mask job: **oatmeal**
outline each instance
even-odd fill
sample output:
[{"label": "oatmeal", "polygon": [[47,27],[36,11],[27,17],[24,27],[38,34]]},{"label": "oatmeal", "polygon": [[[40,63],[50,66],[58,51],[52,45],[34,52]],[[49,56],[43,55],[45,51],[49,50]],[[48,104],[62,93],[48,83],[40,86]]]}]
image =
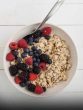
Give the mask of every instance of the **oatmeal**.
[{"label": "oatmeal", "polygon": [[41,94],[47,90],[47,88],[51,88],[52,87],[57,85],[55,84],[62,82],[62,81],[66,81],[68,78],[68,71],[70,70],[71,66],[71,54],[68,46],[65,41],[60,37],[62,36],[55,35],[57,34],[53,32],[51,27],[44,27],[43,29],[39,30],[31,35],[28,35],[24,37],[18,41],[14,42],[12,42],[9,44],[10,52],[7,54],[6,59],[6,60],[10,62],[9,71],[11,76],[15,78],[14,79],[15,83],[22,87],[26,87],[24,88],[29,91],[37,94]]}]

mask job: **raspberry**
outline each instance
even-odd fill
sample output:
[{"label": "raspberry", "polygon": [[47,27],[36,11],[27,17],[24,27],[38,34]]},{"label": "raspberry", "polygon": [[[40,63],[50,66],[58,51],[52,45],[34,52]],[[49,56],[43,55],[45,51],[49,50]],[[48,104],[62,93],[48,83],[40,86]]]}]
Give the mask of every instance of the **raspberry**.
[{"label": "raspberry", "polygon": [[42,29],[42,33],[45,35],[50,35],[52,30],[51,27],[45,27]]},{"label": "raspberry", "polygon": [[22,82],[19,76],[15,76],[15,82],[16,84],[20,84]]},{"label": "raspberry", "polygon": [[18,46],[16,42],[11,42],[9,45],[10,49],[14,50],[18,48]]},{"label": "raspberry", "polygon": [[18,46],[21,48],[27,48],[28,46],[27,42],[25,41],[27,40],[22,39],[18,41]]},{"label": "raspberry", "polygon": [[42,94],[44,91],[42,87],[38,85],[35,87],[35,91],[33,91],[37,94]]},{"label": "raspberry", "polygon": [[9,67],[9,69],[11,76],[15,76],[18,72],[18,70],[16,65],[13,65]]},{"label": "raspberry", "polygon": [[25,62],[26,64],[31,65],[33,64],[33,60],[32,57],[30,57],[26,59]]},{"label": "raspberry", "polygon": [[12,61],[15,60],[15,56],[10,52],[9,52],[6,57],[7,62],[8,61]]},{"label": "raspberry", "polygon": [[46,71],[46,63],[43,63],[43,62],[39,64],[39,68],[44,71],[45,69]]},{"label": "raspberry", "polygon": [[38,74],[30,73],[29,74],[29,80],[31,81],[36,80],[38,76],[36,75]]}]

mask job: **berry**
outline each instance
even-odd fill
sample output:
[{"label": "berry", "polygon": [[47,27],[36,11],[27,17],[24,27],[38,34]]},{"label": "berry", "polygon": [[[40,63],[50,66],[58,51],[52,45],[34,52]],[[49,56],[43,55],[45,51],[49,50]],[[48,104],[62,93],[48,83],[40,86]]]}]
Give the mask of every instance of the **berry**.
[{"label": "berry", "polygon": [[34,63],[36,60],[35,56],[33,59]]},{"label": "berry", "polygon": [[39,38],[34,38],[34,42],[37,43],[39,42]]},{"label": "berry", "polygon": [[36,75],[38,74],[30,73],[29,74],[29,80],[31,81],[36,80],[38,76]]},{"label": "berry", "polygon": [[21,87],[25,87],[27,83],[25,83],[21,82],[20,85]]},{"label": "berry", "polygon": [[35,91],[33,91],[37,94],[42,94],[44,91],[42,87],[38,85],[35,87]]},{"label": "berry", "polygon": [[21,48],[27,48],[28,46],[27,42],[25,41],[27,40],[22,39],[18,41],[18,46]]},{"label": "berry", "polygon": [[34,55],[37,59],[39,56],[39,54],[38,53],[34,53]]},{"label": "berry", "polygon": [[30,49],[29,51],[29,48],[24,48],[24,52],[27,53],[29,53]]},{"label": "berry", "polygon": [[38,54],[41,54],[42,52],[41,48],[40,50],[39,48],[37,51]]},{"label": "berry", "polygon": [[17,50],[13,50],[11,51],[14,56],[17,57],[18,55],[18,51]]},{"label": "berry", "polygon": [[40,72],[40,68],[35,66],[33,67],[33,71],[35,74],[39,74]]},{"label": "berry", "polygon": [[48,64],[52,64],[52,60],[50,58],[47,62]]},{"label": "berry", "polygon": [[52,30],[51,27],[44,27],[42,30],[43,35],[50,35]]},{"label": "berry", "polygon": [[22,62],[22,58],[19,57],[16,59],[17,63],[21,63]]},{"label": "berry", "polygon": [[46,71],[46,63],[43,63],[43,62],[39,64],[39,68],[44,71],[45,69]]},{"label": "berry", "polygon": [[27,71],[27,65],[24,63],[18,63],[17,66],[18,69],[25,71]]},{"label": "berry", "polygon": [[18,48],[18,44],[15,42],[11,42],[9,45],[10,49],[13,49],[14,50]]},{"label": "berry", "polygon": [[36,49],[38,48],[34,46],[33,45],[31,49],[34,51],[38,50]]},{"label": "berry", "polygon": [[37,30],[33,35],[35,37],[41,37],[42,35],[42,34],[41,30]]},{"label": "berry", "polygon": [[45,54],[41,54],[40,57],[41,62],[43,62],[47,63],[49,59],[49,56]]},{"label": "berry", "polygon": [[13,65],[9,67],[9,71],[11,75],[11,76],[15,76],[18,72],[17,66],[15,65]]},{"label": "berry", "polygon": [[22,58],[23,58],[27,57],[27,53],[23,53],[21,54]]},{"label": "berry", "polygon": [[22,82],[19,76],[15,76],[15,82],[16,84],[20,84]]},{"label": "berry", "polygon": [[48,40],[51,38],[49,35],[44,35],[44,38]]},{"label": "berry", "polygon": [[30,51],[29,54],[31,57],[33,55],[33,51]]},{"label": "berry", "polygon": [[9,52],[6,57],[7,62],[8,61],[12,61],[15,60],[15,56],[10,52]]},{"label": "berry", "polygon": [[28,40],[28,42],[31,46],[33,43],[33,37],[29,37]]},{"label": "berry", "polygon": [[40,63],[40,59],[39,58],[35,60],[39,63],[38,64]]},{"label": "berry", "polygon": [[35,88],[35,85],[30,83],[27,85],[27,89],[32,92],[34,92]]},{"label": "berry", "polygon": [[35,62],[34,61],[33,66],[37,66],[36,67],[39,65],[37,64],[39,63]]},{"label": "berry", "polygon": [[30,57],[26,59],[25,62],[26,64],[31,65],[33,64],[33,59],[34,58]]},{"label": "berry", "polygon": [[29,79],[29,73],[28,72],[24,72],[24,71],[20,73],[19,76],[23,83],[26,83]]}]

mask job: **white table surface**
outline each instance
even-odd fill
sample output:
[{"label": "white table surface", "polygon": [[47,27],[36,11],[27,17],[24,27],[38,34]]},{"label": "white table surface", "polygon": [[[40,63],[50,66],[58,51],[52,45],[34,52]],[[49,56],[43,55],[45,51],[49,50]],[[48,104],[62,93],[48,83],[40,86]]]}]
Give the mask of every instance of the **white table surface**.
[{"label": "white table surface", "polygon": [[68,86],[59,94],[51,97],[43,98],[37,98],[31,97],[19,92],[16,88],[14,88],[7,78],[4,71],[3,66],[3,54],[5,45],[10,37],[12,36],[21,29],[28,25],[39,22],[41,22],[44,17],[50,9],[55,2],[57,0],[0,0],[0,99],[6,103],[16,103],[20,102],[27,101],[28,104],[32,103],[30,102],[35,103],[42,102],[42,104],[46,104],[52,102],[52,101],[56,103],[56,102],[60,102],[64,98],[65,101],[70,101],[71,103],[71,100],[77,101],[81,101],[83,98],[83,53],[82,55],[83,51],[83,0],[65,0],[65,2],[63,6],[60,9],[48,22],[56,25],[60,27],[66,31],[72,38],[77,48],[78,56],[78,65],[76,73],[74,77]]}]

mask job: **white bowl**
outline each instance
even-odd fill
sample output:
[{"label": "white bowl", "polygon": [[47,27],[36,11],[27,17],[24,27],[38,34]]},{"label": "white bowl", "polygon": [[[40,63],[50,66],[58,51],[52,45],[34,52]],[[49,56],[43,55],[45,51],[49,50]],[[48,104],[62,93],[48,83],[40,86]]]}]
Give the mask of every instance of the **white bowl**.
[{"label": "white bowl", "polygon": [[[69,46],[71,53],[72,63],[72,67],[69,71],[69,73],[68,71],[69,76],[67,81],[64,81],[56,85],[55,86],[55,87],[49,89],[44,93],[40,95],[37,95],[28,91],[24,88],[20,87],[19,85],[15,84],[13,77],[11,77],[11,76],[8,69],[9,67],[9,62],[6,61],[6,56],[9,51],[9,44],[11,41],[15,41],[23,37],[28,34],[37,26],[38,26],[38,24],[35,24],[31,25],[23,29],[15,35],[9,39],[9,40],[5,47],[4,55],[3,59],[4,63],[4,66],[5,72],[8,78],[15,87],[22,92],[28,95],[39,97],[42,96],[42,97],[44,96],[48,96],[53,95],[59,92],[68,85],[71,80],[73,77],[76,71],[77,63],[77,55],[76,48],[72,40],[66,32],[65,32],[61,29],[53,25],[47,24],[43,25],[46,26],[51,26],[57,35],[59,35],[62,39],[66,41]],[[73,37],[72,35],[71,37]]]}]

